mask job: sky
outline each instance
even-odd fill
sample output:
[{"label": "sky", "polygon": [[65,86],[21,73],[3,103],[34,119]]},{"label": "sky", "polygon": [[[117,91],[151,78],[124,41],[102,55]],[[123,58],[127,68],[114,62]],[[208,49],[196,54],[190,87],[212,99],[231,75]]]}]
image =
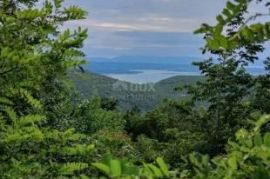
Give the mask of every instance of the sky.
[{"label": "sky", "polygon": [[203,42],[202,37],[193,35],[193,31],[199,27],[201,23],[209,23],[211,24],[215,22],[215,16],[221,11],[225,4],[226,0],[137,0],[66,0],[66,5],[78,5],[88,11],[88,17],[84,20],[68,22],[66,26],[70,28],[80,27],[88,28],[89,36],[85,43],[84,50],[88,57],[106,57],[129,56],[156,56],[163,57],[170,56],[179,57],[183,56],[196,57],[201,55],[199,48],[203,46]]}]

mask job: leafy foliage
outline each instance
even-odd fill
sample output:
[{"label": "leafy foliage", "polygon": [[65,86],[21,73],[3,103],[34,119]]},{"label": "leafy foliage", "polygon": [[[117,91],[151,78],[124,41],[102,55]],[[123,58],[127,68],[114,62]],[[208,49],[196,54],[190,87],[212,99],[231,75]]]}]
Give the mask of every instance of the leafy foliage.
[{"label": "leafy foliage", "polygon": [[106,99],[101,99],[98,95],[94,95],[91,100],[82,101],[82,103],[78,106],[75,116],[76,114],[77,120],[76,118],[75,124],[78,130],[84,133],[92,134],[101,130],[108,129],[116,131],[122,130],[124,127],[125,122],[123,118],[123,114],[118,110],[113,108],[115,106],[110,104],[112,103]]},{"label": "leafy foliage", "polygon": [[169,171],[168,166],[164,163],[163,159],[159,158],[156,159],[156,165],[152,164],[144,164],[143,167],[137,167],[124,160],[119,160],[115,159],[110,156],[107,156],[102,162],[94,163],[92,165],[101,171],[106,175],[112,178],[134,178],[138,177],[143,178],[169,178],[173,176],[174,172]]},{"label": "leafy foliage", "polygon": [[79,29],[73,32],[67,30],[61,33],[59,29],[60,25],[66,21],[84,18],[85,12],[78,7],[62,8],[62,1],[57,0],[53,1],[45,1],[42,7],[38,8],[35,7],[36,0],[18,1],[5,0],[0,2],[0,81],[1,88],[0,93],[1,100],[0,107],[0,133],[1,137],[0,144],[0,159],[1,165],[0,169],[2,177],[7,178],[48,178],[80,175],[80,173],[87,165],[89,153],[93,151],[93,146],[86,143],[87,136],[78,133],[73,129],[57,130],[57,128],[51,125],[53,119],[48,109],[55,109],[61,102],[56,102],[56,98],[50,99],[52,96],[60,93],[57,84],[63,83],[58,81],[64,78],[68,68],[82,63],[81,57],[84,55],[78,50],[82,45],[83,40],[87,37],[86,30]]},{"label": "leafy foliage", "polygon": [[[206,42],[203,53],[210,53],[215,56],[202,62],[193,63],[198,66],[204,76],[206,76],[206,80],[197,83],[197,85],[188,87],[189,94],[192,96],[194,101],[202,101],[208,104],[206,108],[210,124],[207,128],[211,133],[212,139],[210,139],[211,146],[217,146],[216,148],[212,148],[210,152],[214,155],[219,154],[224,152],[226,141],[242,126],[248,125],[246,121],[247,116],[256,111],[263,113],[269,113],[267,106],[268,102],[267,98],[268,92],[266,88],[269,75],[253,76],[246,71],[247,67],[258,59],[259,53],[264,52],[264,43],[269,40],[267,32],[269,28],[269,22],[261,23],[258,18],[269,15],[260,13],[253,14],[249,13],[249,9],[254,2],[251,0],[236,0],[234,1],[228,1],[226,6],[223,10],[221,14],[217,16],[217,23],[213,26],[204,24],[195,32],[203,34]],[[268,58],[264,61],[267,65]],[[258,3],[263,3],[263,1],[258,1]],[[266,10],[269,7],[265,6]],[[260,101],[259,105],[256,104]]]},{"label": "leafy foliage", "polygon": [[[89,100],[82,99],[81,95],[71,86],[67,78],[71,71],[84,62],[84,55],[80,50],[87,35],[87,31],[81,28],[74,30],[60,30],[63,23],[70,20],[77,20],[85,17],[86,12],[76,6],[62,7],[63,0],[47,0],[37,7],[37,0],[2,0],[0,5],[0,163],[1,178],[91,178],[95,177],[120,178],[269,178],[270,150],[269,116],[261,114],[270,114],[269,81],[269,58],[265,59],[266,75],[253,76],[247,72],[246,67],[258,59],[270,37],[269,22],[260,22],[258,18],[269,14],[250,14],[248,11],[253,0],[240,0],[228,1],[221,14],[217,16],[217,24],[212,26],[205,24],[195,33],[203,33],[206,43],[202,53],[211,53],[213,57],[204,61],[195,63],[205,77],[194,85],[186,85],[184,89],[188,96],[180,101],[165,100],[160,106],[146,113],[141,113],[138,107],[123,113],[117,106],[117,100],[99,97],[95,95]],[[254,129],[249,121],[263,115],[258,121],[253,122]],[[265,9],[269,9],[269,3],[265,3]],[[117,159],[108,153],[124,159]],[[265,2],[261,0],[256,3]]]},{"label": "leafy foliage", "polygon": [[269,178],[270,175],[269,170],[269,157],[270,147],[269,143],[270,137],[270,132],[264,133],[261,132],[262,126],[269,122],[269,116],[262,116],[261,119],[255,122],[255,127],[250,131],[243,129],[239,130],[236,134],[236,141],[230,141],[228,144],[228,150],[227,154],[223,156],[219,156],[209,161],[207,157],[203,156],[198,157],[201,159],[196,158],[193,154],[190,158],[195,165],[196,171],[196,178]]}]

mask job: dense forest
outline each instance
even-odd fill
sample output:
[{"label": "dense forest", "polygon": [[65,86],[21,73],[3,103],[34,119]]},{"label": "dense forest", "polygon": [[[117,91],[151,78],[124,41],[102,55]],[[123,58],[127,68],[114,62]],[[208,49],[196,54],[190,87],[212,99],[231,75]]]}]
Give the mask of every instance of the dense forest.
[{"label": "dense forest", "polygon": [[90,99],[96,95],[100,96],[104,100],[112,100],[116,102],[119,107],[122,111],[130,110],[136,108],[142,112],[146,112],[153,109],[157,106],[165,99],[173,99],[180,100],[185,99],[187,95],[185,90],[181,91],[174,90],[187,85],[192,85],[204,78],[200,76],[176,76],[162,80],[156,83],[149,83],[139,84],[127,82],[108,77],[106,76],[88,72],[81,73],[80,71],[73,71],[69,73],[69,77],[74,83],[75,87],[80,94],[84,98]]},{"label": "dense forest", "polygon": [[[202,24],[195,33],[203,35],[205,42],[202,53],[213,57],[193,64],[200,69],[203,79],[193,83],[179,84],[175,92],[186,93],[185,98],[166,100],[151,110],[142,112],[136,107],[125,110],[120,109],[117,100],[100,97],[98,93],[87,98],[79,92],[69,74],[73,71],[83,74],[82,66],[85,62],[85,57],[81,49],[87,36],[87,30],[80,28],[72,30],[62,28],[65,22],[85,18],[87,12],[76,6],[63,7],[63,0],[0,0],[0,173],[1,178],[137,178],[214,178],[270,178],[270,115],[270,71],[270,58],[264,58],[266,71],[264,75],[253,76],[245,70],[249,65],[267,55],[267,48],[270,37],[270,24],[267,20],[269,14],[259,12],[249,13],[250,5],[263,7],[269,12],[270,1],[262,0],[240,0],[228,1],[222,12],[217,16],[215,25]],[[91,86],[91,80],[87,80],[87,86]]]}]

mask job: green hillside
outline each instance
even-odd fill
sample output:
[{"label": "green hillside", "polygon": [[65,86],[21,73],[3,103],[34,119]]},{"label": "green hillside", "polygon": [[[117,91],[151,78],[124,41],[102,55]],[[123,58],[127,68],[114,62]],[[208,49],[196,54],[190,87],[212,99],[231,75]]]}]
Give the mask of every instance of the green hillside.
[{"label": "green hillside", "polygon": [[[260,0],[231,0],[217,17],[216,23],[204,24],[196,31],[206,40],[201,52],[210,58],[195,64],[204,77],[179,76],[167,79],[155,84],[133,84],[90,73],[83,73],[72,69],[80,69],[84,62],[85,55],[81,50],[88,36],[87,29],[78,28],[66,29],[62,27],[68,21],[82,20],[87,18],[87,12],[70,2],[66,3],[61,0],[1,0],[0,5],[0,162],[0,179],[64,179],[68,178],[77,179],[101,178],[106,179],[250,179],[270,179],[270,114],[270,80],[270,58],[267,47],[270,41],[270,22],[256,17],[269,15],[264,12],[270,12],[270,3]],[[267,57],[264,61],[265,74],[255,76],[249,72],[249,66],[263,56]],[[115,100],[101,99],[96,93],[103,97],[111,97],[117,99],[124,110],[136,106],[144,112],[135,109],[121,112]],[[186,84],[195,84],[189,86],[187,94],[173,91],[173,88]],[[121,1],[117,6],[127,9],[128,5]],[[165,97],[174,99],[160,103]],[[70,84],[72,79],[75,83],[77,90]],[[105,14],[112,14],[103,9]],[[138,30],[145,30],[140,25]],[[208,10],[203,6],[202,12]],[[78,89],[83,95],[79,96]],[[254,11],[257,6],[258,12]]]},{"label": "green hillside", "polygon": [[183,92],[175,91],[175,88],[181,86],[181,85],[192,84],[203,78],[199,76],[177,76],[166,79],[154,84],[135,84],[117,80],[112,78],[88,72],[84,73],[78,72],[71,72],[70,77],[75,83],[76,87],[82,94],[85,98],[89,98],[93,95],[97,94],[104,98],[112,98],[117,100],[121,108],[125,110],[130,109],[135,106],[143,111],[147,111],[152,109],[163,100],[167,98],[172,99],[181,99],[186,96]]}]

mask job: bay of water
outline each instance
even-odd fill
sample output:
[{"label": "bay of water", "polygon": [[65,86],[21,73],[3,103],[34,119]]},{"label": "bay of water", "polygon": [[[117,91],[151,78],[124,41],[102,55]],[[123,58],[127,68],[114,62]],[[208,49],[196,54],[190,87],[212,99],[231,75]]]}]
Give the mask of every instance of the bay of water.
[{"label": "bay of water", "polygon": [[[178,60],[164,61],[157,62],[159,61],[145,61],[139,60],[137,63],[135,60],[129,62],[128,60],[116,61],[105,60],[103,61],[96,61],[94,60],[84,67],[89,71],[95,73],[101,74],[109,77],[124,81],[135,83],[155,83],[162,80],[175,76],[179,75],[186,76],[197,76],[201,74],[197,67],[192,65],[192,60],[184,61],[186,60],[182,60],[176,61]],[[254,75],[264,74],[265,72],[263,65],[254,64],[248,67],[248,71]]]},{"label": "bay of water", "polygon": [[125,73],[120,74],[114,73],[102,74],[104,75],[113,78],[123,81],[125,81],[133,83],[155,83],[168,78],[179,75],[190,76],[197,76],[200,74],[196,72],[180,72],[176,71],[160,70],[133,70],[134,73]]}]

